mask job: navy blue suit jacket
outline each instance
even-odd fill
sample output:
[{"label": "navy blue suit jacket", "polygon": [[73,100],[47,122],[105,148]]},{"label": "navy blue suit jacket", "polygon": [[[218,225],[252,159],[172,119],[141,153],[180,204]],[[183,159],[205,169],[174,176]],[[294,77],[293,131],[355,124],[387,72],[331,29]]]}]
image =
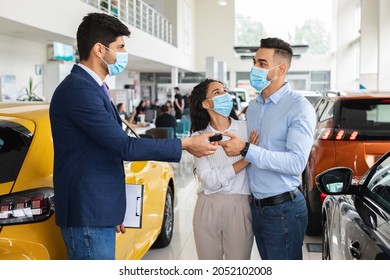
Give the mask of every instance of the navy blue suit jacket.
[{"label": "navy blue suit jacket", "polygon": [[138,161],[136,160],[180,161],[182,147],[180,140],[150,139],[138,139],[130,137],[122,130],[121,121],[115,107],[94,79],[83,69],[76,64],[69,75],[62,81],[53,94],[50,106],[50,117],[54,148],[54,172],[53,176],[55,197],[56,219],[57,225],[61,227],[94,226],[117,226],[123,222],[126,204],[125,197],[125,178],[123,164],[123,160]]}]

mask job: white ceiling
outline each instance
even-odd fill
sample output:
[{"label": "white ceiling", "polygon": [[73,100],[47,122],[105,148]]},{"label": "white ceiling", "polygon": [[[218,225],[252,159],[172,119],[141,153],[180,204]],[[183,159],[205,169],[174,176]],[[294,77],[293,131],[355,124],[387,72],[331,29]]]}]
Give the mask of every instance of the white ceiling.
[{"label": "white ceiling", "polygon": [[[64,36],[44,30],[39,29],[13,21],[0,17],[0,34],[7,36],[34,41],[44,44],[49,44],[55,41],[75,46],[76,44],[76,39]],[[126,70],[132,71],[143,72],[171,72],[172,66],[166,65],[142,58],[129,54],[129,62]]]}]

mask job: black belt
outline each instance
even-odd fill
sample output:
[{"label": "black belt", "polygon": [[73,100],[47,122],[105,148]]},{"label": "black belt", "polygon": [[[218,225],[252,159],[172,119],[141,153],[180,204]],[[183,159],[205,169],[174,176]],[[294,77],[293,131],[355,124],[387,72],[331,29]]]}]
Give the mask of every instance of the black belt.
[{"label": "black belt", "polygon": [[256,207],[261,208],[267,206],[271,206],[294,200],[296,196],[296,191],[298,191],[298,187],[296,190],[283,193],[273,196],[262,199],[257,199],[252,196],[251,203]]}]

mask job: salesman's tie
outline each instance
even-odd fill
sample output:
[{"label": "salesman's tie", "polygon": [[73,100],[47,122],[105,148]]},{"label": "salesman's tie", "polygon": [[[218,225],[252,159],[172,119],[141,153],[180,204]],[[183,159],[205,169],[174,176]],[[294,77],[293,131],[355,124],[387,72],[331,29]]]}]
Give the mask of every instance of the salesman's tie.
[{"label": "salesman's tie", "polygon": [[101,85],[102,90],[105,92],[109,99],[110,99],[110,94],[107,86],[106,83],[102,82],[104,83]]}]

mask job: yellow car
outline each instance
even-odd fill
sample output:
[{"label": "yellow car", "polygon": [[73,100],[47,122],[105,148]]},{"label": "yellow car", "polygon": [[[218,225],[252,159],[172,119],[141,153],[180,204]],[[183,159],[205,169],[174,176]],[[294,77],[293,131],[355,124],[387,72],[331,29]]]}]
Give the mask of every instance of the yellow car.
[{"label": "yellow car", "polygon": [[[49,116],[49,104],[41,103],[0,103],[0,259],[12,260],[23,259],[66,259],[66,250],[62,240],[60,229],[55,224],[55,204],[52,179],[53,165],[53,147]],[[170,244],[173,232],[174,214],[173,210],[174,200],[174,176],[172,166],[168,163],[149,161],[124,162],[126,177],[126,184],[135,185],[144,185],[142,224],[141,228],[128,228],[125,234],[117,234],[116,243],[116,259],[141,259],[150,247],[164,247]]]}]

